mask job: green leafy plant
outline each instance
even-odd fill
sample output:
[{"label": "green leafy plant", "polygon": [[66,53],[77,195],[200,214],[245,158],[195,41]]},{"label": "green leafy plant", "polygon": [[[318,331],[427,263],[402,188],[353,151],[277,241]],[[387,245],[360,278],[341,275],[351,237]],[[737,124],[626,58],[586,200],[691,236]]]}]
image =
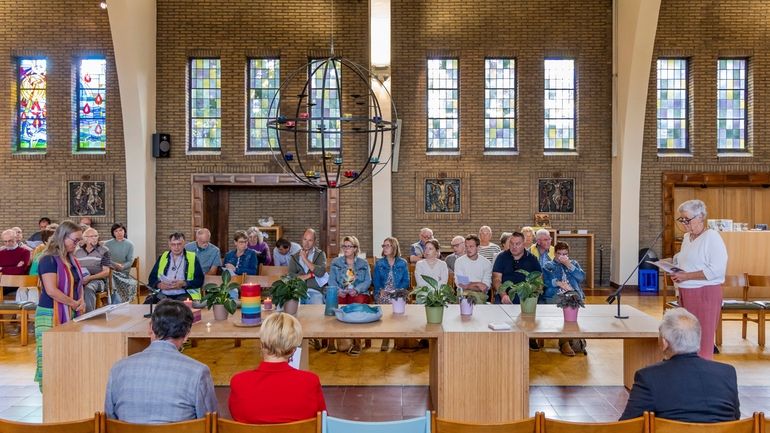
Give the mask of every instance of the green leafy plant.
[{"label": "green leafy plant", "polygon": [[521,302],[522,301],[529,298],[540,296],[543,292],[544,283],[543,282],[542,273],[538,271],[529,272],[522,269],[516,271],[525,275],[525,280],[518,283],[514,283],[511,281],[507,281],[502,284],[498,290],[498,292],[507,294],[512,300],[517,294]]},{"label": "green leafy plant", "polygon": [[438,281],[431,277],[426,275],[422,275],[423,280],[427,283],[427,285],[415,288],[410,295],[414,296],[418,304],[424,304],[428,307],[445,307],[450,303],[457,302],[457,298],[455,292],[449,285],[445,284],[439,285]]},{"label": "green leafy plant", "polygon": [[474,292],[467,290],[462,290],[464,289],[458,287],[457,290],[457,298],[459,303],[462,299],[464,299],[472,305],[474,305],[477,303],[477,299],[475,295],[471,294]]},{"label": "green leafy plant", "polygon": [[230,272],[225,270],[222,275],[222,284],[210,283],[204,285],[203,290],[205,294],[202,299],[206,304],[206,308],[210,309],[215,305],[223,305],[230,314],[234,314],[236,310],[237,306],[236,302],[231,298],[229,293],[232,289],[236,289],[240,287],[240,284],[232,280]]},{"label": "green leafy plant", "polygon": [[557,301],[556,305],[560,308],[585,308],[585,304],[583,299],[579,292],[572,290],[568,290],[557,294]]},{"label": "green leafy plant", "polygon": [[408,289],[397,289],[387,293],[389,298],[390,299],[394,300],[402,298],[406,300],[409,297],[410,293]]},{"label": "green leafy plant", "polygon": [[307,297],[308,293],[307,282],[298,277],[291,277],[287,275],[274,282],[268,291],[268,295],[272,297],[273,303],[277,306],[282,307],[287,301],[294,300],[298,301]]}]

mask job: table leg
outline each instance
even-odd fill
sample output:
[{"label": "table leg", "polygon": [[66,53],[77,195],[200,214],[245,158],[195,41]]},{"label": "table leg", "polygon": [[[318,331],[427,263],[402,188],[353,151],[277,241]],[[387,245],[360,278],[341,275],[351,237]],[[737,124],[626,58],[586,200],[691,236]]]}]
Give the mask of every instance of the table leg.
[{"label": "table leg", "polygon": [[623,362],[624,366],[623,377],[625,387],[630,390],[633,385],[635,372],[639,369],[653,364],[662,360],[662,353],[659,348],[657,338],[636,338],[632,339],[624,339],[623,344]]}]

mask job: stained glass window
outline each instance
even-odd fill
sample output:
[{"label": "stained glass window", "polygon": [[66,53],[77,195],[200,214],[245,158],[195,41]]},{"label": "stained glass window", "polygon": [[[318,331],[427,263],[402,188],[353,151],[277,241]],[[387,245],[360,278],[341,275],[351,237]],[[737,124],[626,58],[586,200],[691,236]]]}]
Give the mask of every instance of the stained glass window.
[{"label": "stained glass window", "polygon": [[427,83],[428,91],[427,147],[428,151],[443,150],[459,150],[459,60],[455,59],[429,59]]},{"label": "stained glass window", "polygon": [[544,59],[544,147],[546,152],[575,151],[575,73],[573,59]]},{"label": "stained glass window", "polygon": [[341,149],[341,143],[341,76],[341,65],[338,59],[317,59],[310,62],[309,70],[310,80],[310,119],[324,119],[322,120],[310,120],[309,129],[314,132],[310,134],[310,150],[333,149]]},{"label": "stained glass window", "polygon": [[[264,58],[260,59],[249,59],[249,137],[248,150],[268,150],[277,147],[275,131],[267,128],[267,119],[277,117],[279,109],[279,97],[276,96],[280,87],[280,60],[273,58]],[[273,101],[275,96],[275,104],[271,113],[270,106]]]},{"label": "stained glass window", "polygon": [[106,102],[105,98],[106,88],[106,59],[81,59],[78,67],[77,114],[77,133],[75,151],[104,151],[106,147],[106,119],[105,110]]},{"label": "stained glass window", "polygon": [[515,59],[485,59],[485,150],[516,150],[516,86]]},{"label": "stained glass window", "polygon": [[206,58],[192,58],[190,62],[189,98],[190,108],[190,139],[189,150],[193,151],[200,150],[219,150],[221,146],[221,73],[220,59]]},{"label": "stained glass window", "polygon": [[747,150],[746,141],[746,121],[747,117],[746,102],[746,73],[747,59],[718,59],[717,92],[717,109],[718,139],[717,148],[718,152],[742,152]]},{"label": "stained glass window", "polygon": [[665,58],[657,60],[657,146],[658,152],[689,152],[688,137],[688,70],[687,59],[679,58]]},{"label": "stained glass window", "polygon": [[18,93],[17,134],[16,152],[27,152],[34,151],[45,152],[47,148],[47,59],[19,58],[18,63]]}]

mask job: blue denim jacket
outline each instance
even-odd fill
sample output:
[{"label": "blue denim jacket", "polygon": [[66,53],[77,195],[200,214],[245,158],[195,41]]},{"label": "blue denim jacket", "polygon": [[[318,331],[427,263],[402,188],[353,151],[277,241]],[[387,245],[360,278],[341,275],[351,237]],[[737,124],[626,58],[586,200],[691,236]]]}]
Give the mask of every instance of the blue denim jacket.
[{"label": "blue denim jacket", "polygon": [[560,289],[556,284],[566,273],[566,278],[573,289],[580,293],[581,297],[585,299],[585,295],[580,285],[585,279],[585,273],[576,260],[571,259],[570,261],[573,266],[573,270],[569,271],[567,267],[556,261],[550,261],[545,264],[543,268],[543,277],[545,288],[543,298],[547,300],[556,296]]},{"label": "blue denim jacket", "polygon": [[[396,257],[393,267],[394,288],[399,289],[406,289],[410,287],[410,277],[406,260],[400,257]],[[374,295],[376,299],[381,289],[385,287],[390,270],[390,266],[386,257],[382,257],[375,262],[374,269]]]},{"label": "blue denim jacket", "polygon": [[[354,288],[359,294],[367,294],[372,282],[370,269],[367,260],[356,257],[354,264],[355,277]],[[328,286],[335,286],[341,289],[345,287],[346,276],[348,267],[344,256],[334,258],[331,264],[329,283]]]}]

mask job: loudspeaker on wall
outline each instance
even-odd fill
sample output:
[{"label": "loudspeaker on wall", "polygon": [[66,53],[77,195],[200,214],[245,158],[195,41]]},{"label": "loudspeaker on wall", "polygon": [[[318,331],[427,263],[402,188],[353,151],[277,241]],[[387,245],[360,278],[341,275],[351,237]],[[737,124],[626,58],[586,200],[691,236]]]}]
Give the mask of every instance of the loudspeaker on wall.
[{"label": "loudspeaker on wall", "polygon": [[152,135],[152,156],[156,158],[166,158],[170,157],[170,153],[171,139],[170,134],[162,133],[156,133]]}]

